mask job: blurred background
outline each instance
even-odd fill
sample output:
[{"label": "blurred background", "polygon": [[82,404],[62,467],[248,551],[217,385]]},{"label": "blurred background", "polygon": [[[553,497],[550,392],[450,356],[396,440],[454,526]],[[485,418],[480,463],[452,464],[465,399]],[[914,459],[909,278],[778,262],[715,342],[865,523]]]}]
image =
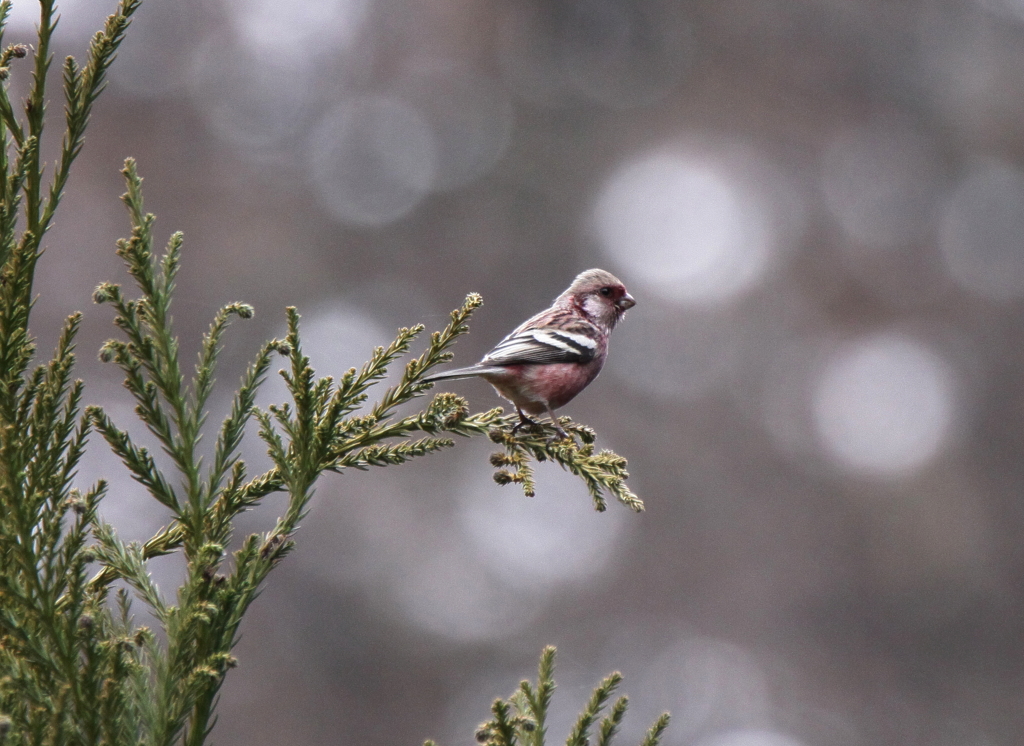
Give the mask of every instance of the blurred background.
[{"label": "blurred background", "polygon": [[[216,744],[469,744],[491,701],[533,674],[543,644],[559,646],[557,742],[599,678],[620,669],[631,701],[622,743],[635,742],[661,710],[673,712],[667,746],[990,746],[1019,743],[1024,729],[1024,458],[1024,1],[1007,0],[146,0],[113,69],[39,270],[34,331],[48,350],[66,313],[87,311],[79,348],[88,397],[128,424],[132,407],[114,369],[98,363],[94,351],[112,331],[109,310],[91,305],[91,290],[103,280],[127,281],[113,246],[128,230],[119,171],[125,156],[136,156],[162,240],[178,229],[187,236],[175,318],[190,351],[220,305],[241,299],[256,305],[257,319],[231,327],[223,361],[220,412],[261,340],[282,334],[285,305],[300,307],[307,347],[320,374],[341,374],[405,324],[440,328],[470,290],[486,298],[456,361],[472,363],[518,322],[546,306],[580,270],[599,265],[620,276],[639,303],[615,333],[605,374],[563,412],[598,429],[599,444],[625,455],[647,512],[636,516],[617,503],[596,515],[583,487],[551,465],[539,469],[537,498],[494,485],[483,440],[398,468],[323,478],[294,553],[275,574],[244,623],[239,667],[226,679]],[[126,538],[146,538],[165,521],[96,439],[81,481],[112,480],[106,513]],[[63,2],[57,54],[82,54],[113,0]],[[35,3],[16,0],[8,40],[32,40]],[[450,383],[480,411],[501,403],[486,384]],[[244,518],[245,531],[268,530],[282,503],[279,496]],[[181,569],[164,560],[155,573],[170,593]],[[27,85],[28,61],[15,65],[13,88]],[[262,401],[284,398],[274,381]],[[254,438],[248,455],[266,463]]]}]

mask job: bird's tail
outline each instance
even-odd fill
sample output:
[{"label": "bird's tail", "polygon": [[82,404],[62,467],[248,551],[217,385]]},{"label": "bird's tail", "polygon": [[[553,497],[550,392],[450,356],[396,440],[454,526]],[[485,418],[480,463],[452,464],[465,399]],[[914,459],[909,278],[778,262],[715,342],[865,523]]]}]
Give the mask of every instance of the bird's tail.
[{"label": "bird's tail", "polygon": [[435,374],[422,379],[425,382],[435,382],[447,380],[452,380],[465,379],[502,371],[501,367],[489,366],[471,366],[464,368],[456,369]]}]

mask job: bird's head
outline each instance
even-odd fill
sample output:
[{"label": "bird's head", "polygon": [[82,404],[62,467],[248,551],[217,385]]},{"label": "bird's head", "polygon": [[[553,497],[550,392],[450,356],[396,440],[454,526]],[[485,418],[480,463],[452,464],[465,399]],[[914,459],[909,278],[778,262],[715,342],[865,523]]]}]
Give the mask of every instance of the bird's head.
[{"label": "bird's head", "polygon": [[627,291],[622,282],[609,272],[599,269],[590,269],[579,274],[564,294],[592,320],[610,329],[622,318],[627,310],[635,305],[635,300]]}]

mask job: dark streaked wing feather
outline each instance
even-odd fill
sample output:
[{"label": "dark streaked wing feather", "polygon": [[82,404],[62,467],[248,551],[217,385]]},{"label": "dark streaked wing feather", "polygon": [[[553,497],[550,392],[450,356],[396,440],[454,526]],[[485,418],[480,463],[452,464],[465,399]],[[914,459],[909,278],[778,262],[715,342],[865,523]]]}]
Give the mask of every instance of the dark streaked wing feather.
[{"label": "dark streaked wing feather", "polygon": [[481,360],[480,365],[550,364],[557,363],[586,363],[593,359],[597,352],[597,343],[590,335],[548,327],[519,329],[503,340]]}]

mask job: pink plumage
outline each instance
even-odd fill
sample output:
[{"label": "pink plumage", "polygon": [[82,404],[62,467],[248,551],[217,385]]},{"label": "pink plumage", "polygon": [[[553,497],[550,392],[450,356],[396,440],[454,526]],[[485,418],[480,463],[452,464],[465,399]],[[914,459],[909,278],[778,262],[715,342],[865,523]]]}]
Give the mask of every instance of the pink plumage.
[{"label": "pink plumage", "polygon": [[475,377],[488,381],[499,394],[513,403],[521,419],[520,426],[533,422],[524,413],[536,415],[547,413],[558,430],[564,436],[552,411],[569,402],[597,377],[607,357],[609,336],[616,324],[635,303],[620,280],[604,270],[590,269],[578,275],[567,290],[556,298],[552,306],[529,319],[501,341],[476,365],[433,375],[423,380],[430,382]]}]

